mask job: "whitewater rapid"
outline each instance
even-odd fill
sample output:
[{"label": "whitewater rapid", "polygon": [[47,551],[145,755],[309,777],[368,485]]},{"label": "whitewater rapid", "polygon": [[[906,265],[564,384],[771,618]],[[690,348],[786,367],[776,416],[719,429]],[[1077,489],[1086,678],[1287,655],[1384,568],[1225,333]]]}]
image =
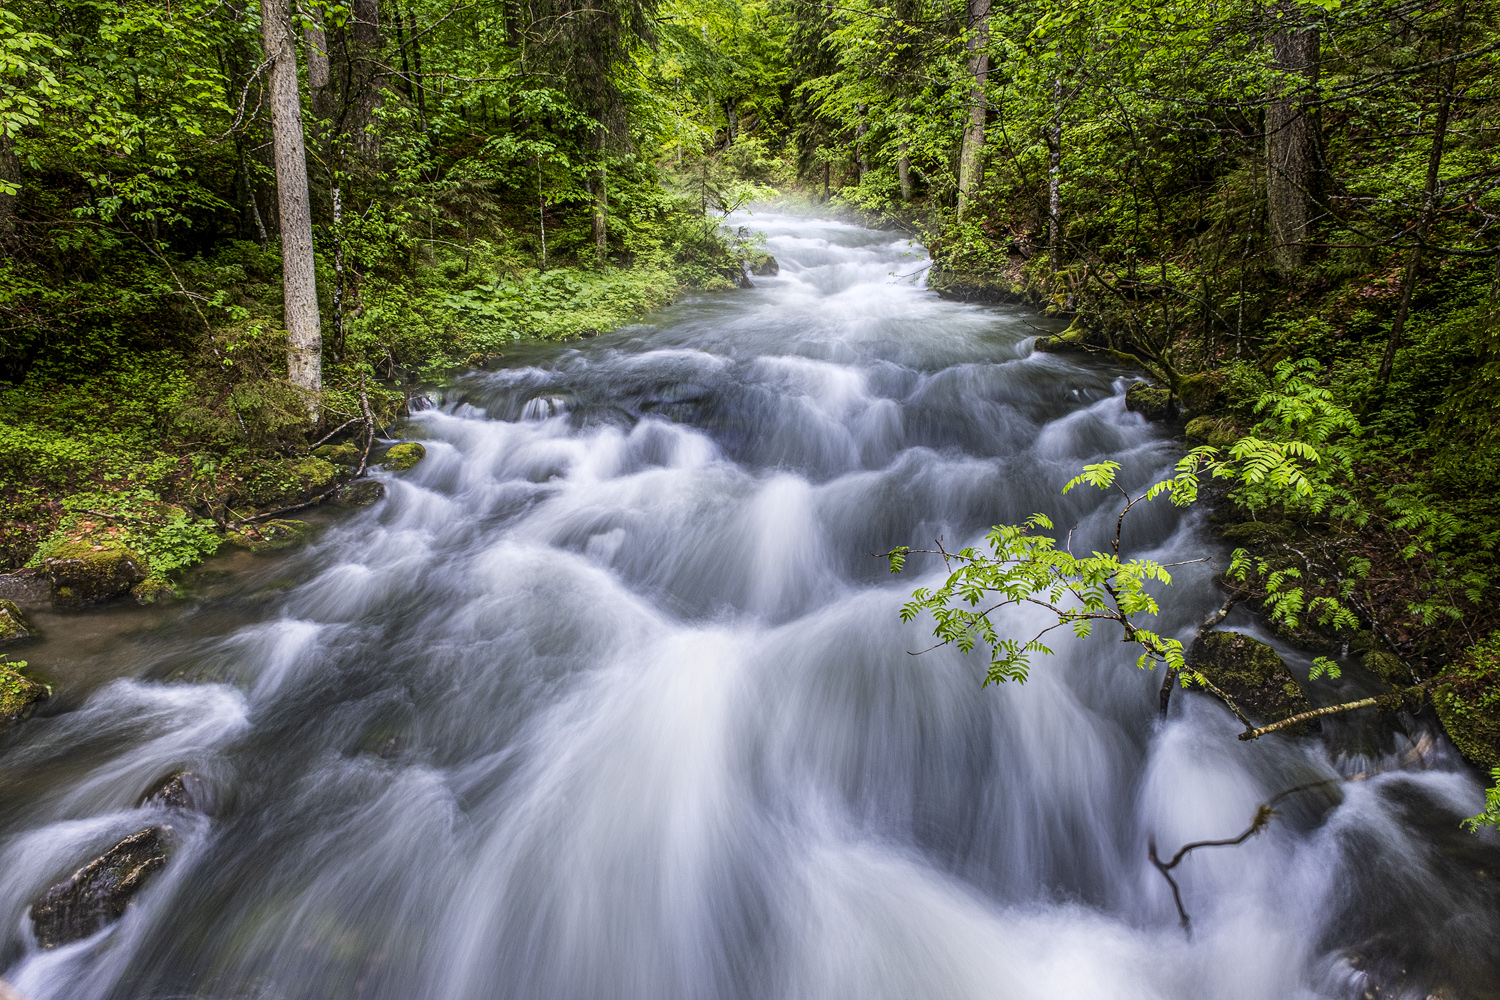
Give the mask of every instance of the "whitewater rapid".
[{"label": "whitewater rapid", "polygon": [[[33,1000],[200,998],[523,1000],[1118,998],[1282,1000],[1363,996],[1373,955],[1395,955],[1420,982],[1490,993],[1451,955],[1500,953],[1495,896],[1434,846],[1482,803],[1478,785],[1440,742],[1421,770],[1398,769],[1295,797],[1265,833],[1236,848],[1198,851],[1177,871],[1194,927],[1190,940],[1145,847],[1236,835],[1276,792],[1397,759],[1402,739],[1353,760],[1313,738],[1238,742],[1233,719],[1199,695],[1179,696],[1165,724],[1154,716],[1159,682],[1113,634],[1058,642],[1024,685],[981,688],[984,659],[930,646],[930,623],[902,624],[899,605],[942,567],[918,558],[897,578],[873,554],[901,544],[960,543],[1038,510],[1076,529],[1075,548],[1101,544],[1118,509],[1110,495],[1059,489],[1085,462],[1114,459],[1134,486],[1169,470],[1181,445],[1123,407],[1130,372],[1031,350],[1044,321],[1022,309],[945,302],[923,286],[924,251],[904,238],[829,221],[755,214],[782,271],[748,291],[691,297],[638,326],[576,345],[520,348],[501,370],[465,375],[400,430],[425,444],[428,457],[407,474],[379,473],[388,497],[334,523],[307,549],[248,568],[229,591],[120,641],[110,670],[0,740],[0,973]],[[163,873],[109,930],[50,952],[37,948],[26,912],[31,899],[120,838],[153,822],[173,825],[179,846]],[[1201,518],[1158,505],[1131,516],[1127,547],[1170,562],[1220,554]],[[1178,569],[1161,628],[1186,638],[1218,601],[1211,562]],[[215,787],[213,816],[134,804],[163,775],[187,767]],[[1029,637],[1042,619],[1013,610],[1003,627]]]}]

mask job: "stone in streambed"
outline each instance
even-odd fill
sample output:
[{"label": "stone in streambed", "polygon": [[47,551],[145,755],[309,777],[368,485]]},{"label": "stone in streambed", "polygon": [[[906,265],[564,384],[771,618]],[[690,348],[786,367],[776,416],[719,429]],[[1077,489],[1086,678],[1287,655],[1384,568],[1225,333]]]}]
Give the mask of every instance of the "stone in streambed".
[{"label": "stone in streambed", "polygon": [[226,532],[223,544],[231,547],[246,549],[253,552],[274,551],[290,548],[308,539],[313,532],[313,527],[306,522],[289,519],[272,519],[267,521],[245,524],[241,530]]},{"label": "stone in streambed", "polygon": [[362,453],[361,449],[352,443],[343,443],[335,445],[323,445],[313,450],[311,454],[318,458],[339,466],[357,467]]},{"label": "stone in streambed", "polygon": [[1174,416],[1176,411],[1175,402],[1170,389],[1153,386],[1145,382],[1137,381],[1128,388],[1126,394],[1126,409],[1141,414],[1147,421],[1157,421],[1166,420]]},{"label": "stone in streambed", "polygon": [[1089,349],[1084,339],[1081,331],[1071,329],[1061,334],[1038,337],[1034,343],[1034,350],[1045,353],[1063,354],[1072,353],[1087,353]]},{"label": "stone in streambed", "polygon": [[385,496],[385,486],[378,481],[370,479],[360,479],[343,487],[332,497],[332,502],[335,506],[343,508],[354,508],[372,505]]},{"label": "stone in streambed", "polygon": [[124,595],[148,577],[146,560],[122,542],[114,539],[86,539],[64,542],[49,549],[43,563],[52,591],[53,602],[60,610],[74,610]]},{"label": "stone in streambed", "polygon": [[132,900],[167,863],[170,827],[155,826],[140,830],[111,847],[100,856],[75,872],[70,878],[50,888],[32,904],[30,913],[35,935],[42,949],[51,949],[92,935],[120,918]]},{"label": "stone in streambed", "polygon": [[49,691],[47,687],[23,675],[11,664],[0,662],[0,727],[26,720],[34,709],[36,704],[48,697]]},{"label": "stone in streambed", "polygon": [[28,640],[37,636],[37,631],[25,617],[17,605],[10,600],[0,599],[0,645]]},{"label": "stone in streambed", "polygon": [[425,458],[426,452],[424,446],[417,442],[406,442],[392,446],[387,450],[382,458],[381,464],[388,469],[395,471],[403,471],[410,468]]},{"label": "stone in streambed", "polygon": [[[1226,631],[1215,631],[1199,637],[1187,651],[1187,666],[1202,674],[1235,701],[1246,715],[1269,722],[1279,722],[1308,710],[1313,707],[1279,655],[1269,646],[1247,635]],[[1291,735],[1302,735],[1309,731],[1309,724],[1303,723],[1283,731]]]},{"label": "stone in streambed", "polygon": [[215,798],[212,784],[206,779],[192,771],[178,771],[161,780],[149,791],[143,795],[138,803],[138,808],[161,807],[177,809],[209,815],[214,812]]},{"label": "stone in streambed", "polygon": [[1184,430],[1188,443],[1193,446],[1208,445],[1221,449],[1227,449],[1245,435],[1232,420],[1223,417],[1201,416],[1190,420]]}]

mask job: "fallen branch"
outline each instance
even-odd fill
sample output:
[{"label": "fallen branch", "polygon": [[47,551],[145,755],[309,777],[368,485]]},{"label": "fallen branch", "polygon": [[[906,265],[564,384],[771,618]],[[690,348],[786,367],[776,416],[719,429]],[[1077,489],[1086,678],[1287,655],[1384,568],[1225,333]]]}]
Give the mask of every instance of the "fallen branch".
[{"label": "fallen branch", "polygon": [[361,417],[357,416],[345,422],[324,436],[308,446],[309,452],[323,444],[353,424],[360,422]]},{"label": "fallen branch", "polygon": [[1376,707],[1392,697],[1389,695],[1381,695],[1311,710],[1256,729],[1241,716],[1241,721],[1246,723],[1246,731],[1241,733],[1238,737],[1242,742],[1257,739],[1264,735],[1299,724],[1313,719],[1369,707]]}]

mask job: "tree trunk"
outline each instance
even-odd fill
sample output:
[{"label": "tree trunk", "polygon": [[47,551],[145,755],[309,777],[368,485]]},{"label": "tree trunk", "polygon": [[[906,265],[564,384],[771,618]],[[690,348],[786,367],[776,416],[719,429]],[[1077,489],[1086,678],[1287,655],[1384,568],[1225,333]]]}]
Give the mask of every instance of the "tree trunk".
[{"label": "tree trunk", "polygon": [[908,143],[904,142],[900,146],[900,155],[897,162],[898,173],[900,184],[902,201],[910,201],[913,194],[913,188],[911,180],[911,167]]},{"label": "tree trunk", "polygon": [[986,84],[989,68],[987,45],[991,0],[968,0],[968,22],[970,30],[967,46],[969,54],[968,67],[972,82],[969,120],[965,127],[960,158],[958,197],[958,217],[962,218],[979,186],[982,176],[987,110]]},{"label": "tree trunk", "polygon": [[605,138],[604,127],[600,124],[595,141],[597,162],[591,187],[593,197],[592,228],[596,249],[598,264],[602,269],[608,265],[607,204],[607,166],[605,160]]},{"label": "tree trunk", "polygon": [[[1438,180],[1444,149],[1456,79],[1457,59],[1446,64],[1425,180],[1423,204],[1413,236],[1414,241],[1402,279],[1402,295],[1377,375],[1377,384],[1372,408],[1378,408],[1383,402],[1392,372],[1395,355],[1403,337],[1421,261],[1424,243],[1436,213]],[[1451,49],[1454,55],[1460,52],[1466,3],[1460,3],[1455,16],[1455,25]]]},{"label": "tree trunk", "polygon": [[[15,154],[12,147],[12,140],[0,129],[0,247],[9,250],[14,248],[16,241],[14,218],[15,207],[18,200],[18,189],[21,176],[19,159]],[[17,189],[13,194],[11,188]]]},{"label": "tree trunk", "polygon": [[285,324],[288,335],[288,368],[290,381],[304,393],[311,419],[316,423],[321,385],[321,332],[315,280],[311,220],[294,38],[288,0],[261,0],[263,41],[270,62],[269,85],[282,250]]},{"label": "tree trunk", "polygon": [[[1268,221],[1273,263],[1282,274],[1289,275],[1301,267],[1316,175],[1319,137],[1318,121],[1303,97],[1290,96],[1272,103],[1266,109],[1266,144]],[[1271,36],[1273,67],[1285,73],[1299,74],[1305,84],[1316,85],[1320,70],[1320,32],[1297,21],[1296,5],[1284,1],[1274,10],[1280,29]]]},{"label": "tree trunk", "polygon": [[862,104],[857,106],[858,120],[856,127],[856,151],[859,183],[862,184],[869,169],[865,146],[865,137],[868,131],[867,116],[867,107]]},{"label": "tree trunk", "polygon": [[1062,87],[1060,79],[1054,79],[1052,91],[1053,116],[1048,133],[1049,165],[1049,203],[1048,242],[1051,269],[1054,285],[1060,268],[1061,212],[1060,191],[1062,126],[1061,122],[1062,104]]},{"label": "tree trunk", "polygon": [[[328,121],[332,114],[331,74],[326,35],[320,21],[311,19],[304,25],[303,32],[307,66],[307,78],[312,114],[320,123]],[[318,12],[314,9],[311,17],[318,18]]]},{"label": "tree trunk", "polygon": [[725,101],[726,131],[726,148],[732,146],[738,137],[738,119],[735,99],[731,98]]},{"label": "tree trunk", "polygon": [[[380,92],[383,75],[379,60],[379,0],[352,0],[350,28],[353,93],[347,95],[350,119],[346,132],[351,136],[355,149],[367,164],[374,165],[380,157],[380,142],[373,128],[376,122],[375,113],[380,104]],[[415,44],[415,29],[413,25],[413,44]]]}]

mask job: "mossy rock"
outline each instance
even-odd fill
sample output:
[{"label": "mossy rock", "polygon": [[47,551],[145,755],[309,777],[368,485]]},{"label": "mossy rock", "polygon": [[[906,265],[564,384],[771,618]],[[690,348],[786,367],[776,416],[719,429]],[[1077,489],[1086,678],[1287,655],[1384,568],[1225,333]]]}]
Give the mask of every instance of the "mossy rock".
[{"label": "mossy rock", "polygon": [[176,589],[169,581],[153,574],[131,589],[130,593],[140,605],[151,604],[172,600],[176,595]]},{"label": "mossy rock", "polygon": [[384,484],[372,479],[361,479],[341,487],[333,496],[332,503],[336,506],[347,509],[372,505],[384,497],[386,492]]},{"label": "mossy rock", "polygon": [[1382,649],[1371,649],[1362,654],[1362,665],[1370,672],[1393,687],[1412,683],[1411,672],[1396,655]]},{"label": "mossy rock", "polygon": [[1175,402],[1170,389],[1152,386],[1145,382],[1137,381],[1128,388],[1126,394],[1126,409],[1141,414],[1147,421],[1159,421],[1168,419],[1175,415]]},{"label": "mossy rock", "polygon": [[752,275],[764,277],[769,276],[776,276],[779,272],[779,264],[773,256],[763,251],[755,251],[747,254],[745,260],[746,265]]},{"label": "mossy rock", "polygon": [[50,692],[45,685],[38,683],[23,675],[12,664],[0,662],[0,726],[22,721],[30,715],[37,703],[48,697]]},{"label": "mossy rock", "polygon": [[331,462],[315,455],[302,458],[277,460],[263,464],[239,486],[237,500],[242,504],[263,509],[275,509],[307,501],[324,492],[337,481],[341,470]]},{"label": "mossy rock", "polygon": [[1220,371],[1211,371],[1184,376],[1178,383],[1178,395],[1185,410],[1191,414],[1202,415],[1215,412],[1223,408],[1225,404],[1224,391],[1226,383],[1226,376]]},{"label": "mossy rock", "polygon": [[227,532],[223,544],[256,552],[281,550],[289,548],[308,540],[313,532],[314,528],[301,520],[274,519],[263,522],[245,525],[242,530]]},{"label": "mossy rock", "polygon": [[1466,759],[1487,769],[1500,767],[1500,667],[1493,658],[1493,636],[1469,663],[1452,672],[1455,679],[1438,687],[1433,694],[1433,703],[1440,721],[1453,743]]},{"label": "mossy rock", "polygon": [[323,460],[339,466],[357,467],[362,453],[361,449],[353,444],[348,442],[335,445],[325,445],[313,450],[312,455]]},{"label": "mossy rock", "polygon": [[37,631],[26,618],[17,605],[11,601],[0,599],[0,645],[16,642],[21,642],[36,637]]},{"label": "mossy rock", "polygon": [[119,539],[86,539],[70,540],[49,546],[44,555],[43,565],[52,589],[53,602],[58,608],[71,610],[102,602],[124,595],[148,577],[148,562]]},{"label": "mossy rock", "polygon": [[1072,329],[1060,334],[1038,337],[1034,344],[1034,349],[1039,352],[1060,354],[1079,353],[1087,353],[1088,347],[1081,331]]},{"label": "mossy rock", "polygon": [[1196,446],[1207,445],[1222,449],[1227,449],[1240,439],[1243,435],[1233,421],[1223,417],[1201,416],[1189,421],[1185,428],[1185,435],[1189,444]]},{"label": "mossy rock", "polygon": [[417,442],[405,442],[393,446],[387,450],[382,459],[382,464],[387,468],[394,471],[403,471],[409,469],[426,457],[426,451],[424,446]]},{"label": "mossy rock", "polygon": [[[1269,722],[1279,722],[1313,708],[1310,701],[1292,676],[1284,661],[1272,648],[1248,635],[1226,631],[1213,631],[1197,639],[1188,650],[1187,659],[1189,666],[1203,675],[1232,698],[1247,715]],[[1306,723],[1283,730],[1290,735],[1302,735],[1310,730]]]}]

